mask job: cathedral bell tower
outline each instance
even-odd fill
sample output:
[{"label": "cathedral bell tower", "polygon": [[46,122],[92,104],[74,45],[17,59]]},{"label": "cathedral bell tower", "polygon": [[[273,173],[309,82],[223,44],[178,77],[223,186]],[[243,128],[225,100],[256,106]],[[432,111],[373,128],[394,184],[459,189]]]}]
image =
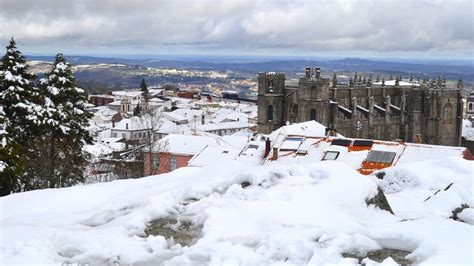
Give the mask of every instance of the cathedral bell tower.
[{"label": "cathedral bell tower", "polygon": [[257,129],[259,133],[267,134],[275,130],[284,125],[284,121],[285,77],[284,73],[267,72],[258,74],[258,124]]}]

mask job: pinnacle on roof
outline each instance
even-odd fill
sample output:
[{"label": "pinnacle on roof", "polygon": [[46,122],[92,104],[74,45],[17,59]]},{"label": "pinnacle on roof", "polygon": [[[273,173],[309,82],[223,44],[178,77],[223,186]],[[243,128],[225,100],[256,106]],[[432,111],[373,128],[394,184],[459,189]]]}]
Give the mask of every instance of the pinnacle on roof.
[{"label": "pinnacle on roof", "polygon": [[335,71],[333,74],[332,85],[332,87],[335,88],[337,87],[337,82],[338,84],[337,80],[337,76]]},{"label": "pinnacle on roof", "polygon": [[461,77],[460,77],[457,83],[457,87],[458,89],[462,89],[464,86],[463,85],[463,81]]}]

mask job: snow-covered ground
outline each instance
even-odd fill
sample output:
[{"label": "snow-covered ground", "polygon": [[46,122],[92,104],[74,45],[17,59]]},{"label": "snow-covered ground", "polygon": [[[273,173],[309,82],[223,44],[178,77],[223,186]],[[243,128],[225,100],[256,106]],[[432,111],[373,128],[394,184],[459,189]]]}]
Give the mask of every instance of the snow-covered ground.
[{"label": "snow-covered ground", "polygon": [[[363,254],[368,251],[386,248],[404,250],[410,253],[406,258],[420,264],[460,264],[473,265],[473,177],[474,162],[455,158],[441,161],[429,161],[384,169],[384,179],[373,176],[364,176],[339,161],[326,161],[314,163],[274,164],[261,166],[248,166],[241,162],[231,161],[207,167],[185,167],[167,174],[137,179],[59,189],[51,189],[14,194],[0,199],[0,265],[9,265],[18,263],[35,264],[60,264],[64,262],[74,262],[98,264],[124,264],[155,265],[164,263],[172,265],[201,264],[225,265],[312,264],[357,264],[358,260],[341,255],[351,253]],[[162,218],[171,218],[192,223],[200,232],[188,247],[159,235],[145,236],[145,230],[151,222]],[[366,200],[377,195],[377,184],[384,190],[395,215],[367,204]],[[451,211],[463,204],[469,205],[458,215],[467,223],[450,219]],[[386,263],[395,262],[388,257]]]}]

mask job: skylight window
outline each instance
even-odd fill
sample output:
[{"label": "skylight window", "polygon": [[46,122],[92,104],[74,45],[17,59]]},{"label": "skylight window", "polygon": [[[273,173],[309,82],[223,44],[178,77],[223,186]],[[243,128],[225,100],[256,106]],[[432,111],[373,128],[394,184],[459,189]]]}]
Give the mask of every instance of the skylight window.
[{"label": "skylight window", "polygon": [[336,160],[338,157],[340,153],[337,151],[327,151],[324,155],[322,159],[322,161],[329,160]]},{"label": "skylight window", "polygon": [[368,155],[365,161],[367,162],[378,163],[391,164],[393,161],[396,155],[396,153],[395,152],[379,151],[375,150],[371,150]]},{"label": "skylight window", "polygon": [[299,137],[287,137],[283,142],[280,147],[280,150],[285,151],[294,151],[298,150],[299,146],[300,146],[304,139],[305,138]]}]

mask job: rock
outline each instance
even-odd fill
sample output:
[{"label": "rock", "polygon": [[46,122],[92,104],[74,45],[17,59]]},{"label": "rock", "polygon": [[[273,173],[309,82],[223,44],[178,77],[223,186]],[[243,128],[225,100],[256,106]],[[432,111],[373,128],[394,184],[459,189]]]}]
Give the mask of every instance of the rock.
[{"label": "rock", "polygon": [[380,263],[387,260],[387,258],[391,258],[397,263],[401,265],[410,265],[414,263],[414,262],[410,260],[405,258],[410,252],[402,250],[383,248],[383,249],[372,251],[370,251],[365,254],[343,253],[342,256],[346,258],[353,258],[358,259],[358,264],[363,264],[363,260],[367,258],[373,261]]},{"label": "rock", "polygon": [[184,200],[181,204],[185,206],[189,205],[191,203],[195,203],[193,202],[199,201],[199,199],[192,197],[190,198],[188,198]]},{"label": "rock", "polygon": [[375,174],[378,179],[383,179],[386,174],[384,171],[379,171],[381,172],[378,172]]},{"label": "rock", "polygon": [[200,235],[202,227],[195,225],[188,221],[184,221],[178,220],[174,218],[163,218],[156,220],[152,221],[145,231],[146,236],[153,235],[153,236],[160,235],[168,239],[173,239],[175,243],[178,243],[184,246],[188,246],[194,244]]},{"label": "rock", "polygon": [[385,210],[391,213],[392,214],[394,214],[382,190],[383,189],[378,188],[378,193],[373,198],[366,200],[367,205],[374,205],[379,208],[383,210]]},{"label": "rock", "polygon": [[460,207],[456,208],[452,211],[452,214],[450,218],[454,220],[460,220],[460,217],[459,219],[458,214],[460,214],[464,209],[468,209],[470,207],[466,204],[462,204]]},{"label": "rock", "polygon": [[251,184],[249,183],[251,182],[245,181],[240,184],[242,188],[245,188],[250,186]]}]

